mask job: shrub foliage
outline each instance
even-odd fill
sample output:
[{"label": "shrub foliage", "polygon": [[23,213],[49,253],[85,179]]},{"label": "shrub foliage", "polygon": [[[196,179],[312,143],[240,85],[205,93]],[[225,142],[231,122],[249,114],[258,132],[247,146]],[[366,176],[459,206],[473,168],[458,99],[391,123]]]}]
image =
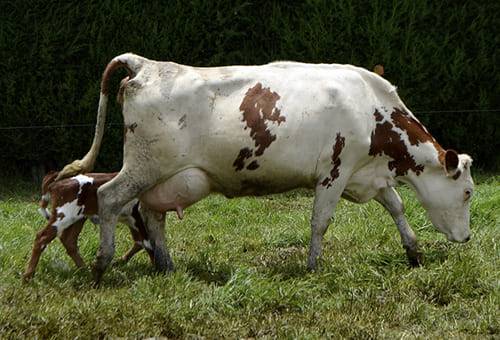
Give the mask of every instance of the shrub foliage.
[{"label": "shrub foliage", "polygon": [[[386,77],[399,88],[400,96],[444,146],[471,154],[478,166],[489,169],[499,166],[500,112],[483,111],[500,108],[500,74],[498,22],[500,2],[460,1],[453,0],[435,1],[426,0],[406,1],[330,1],[324,0],[254,1],[204,0],[148,2],[134,0],[114,1],[58,1],[12,0],[3,2],[0,14],[0,86],[2,93],[0,103],[1,127],[93,124],[95,120],[101,73],[109,60],[119,54],[131,51],[149,58],[202,66],[234,64],[256,64],[285,59],[308,62],[351,63],[371,69],[378,63],[385,65]],[[83,155],[90,145],[94,128],[90,125],[67,128],[44,128],[0,130],[0,142],[4,147],[1,157],[5,169],[29,168],[33,164],[50,163],[60,166]],[[119,169],[121,162],[122,127],[119,107],[111,106],[108,122],[112,123],[106,132],[98,167],[102,170]],[[452,110],[461,112],[447,113],[434,110]]]}]

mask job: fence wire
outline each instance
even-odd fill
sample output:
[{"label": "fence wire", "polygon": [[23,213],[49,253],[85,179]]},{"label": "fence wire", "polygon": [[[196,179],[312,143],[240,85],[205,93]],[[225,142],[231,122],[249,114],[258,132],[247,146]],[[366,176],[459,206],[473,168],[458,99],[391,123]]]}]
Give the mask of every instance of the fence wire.
[{"label": "fence wire", "polygon": [[[95,123],[82,123],[80,124],[69,124],[47,125],[42,125],[20,126],[0,126],[0,130],[17,130],[40,129],[46,129],[69,128],[74,128],[91,127],[95,126]],[[415,114],[436,113],[487,113],[500,112],[500,109],[467,109],[463,110],[425,110],[411,111]],[[106,127],[123,126],[123,123],[109,123],[105,125]]]}]

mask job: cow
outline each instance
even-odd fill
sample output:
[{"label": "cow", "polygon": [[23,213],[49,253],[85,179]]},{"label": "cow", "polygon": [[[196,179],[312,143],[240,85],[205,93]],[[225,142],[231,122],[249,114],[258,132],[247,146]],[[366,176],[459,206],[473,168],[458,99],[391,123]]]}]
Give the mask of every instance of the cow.
[{"label": "cow", "polygon": [[[78,250],[78,238],[85,222],[88,217],[95,223],[99,223],[98,215],[97,190],[100,186],[115,177],[117,173],[90,173],[73,177],[53,183],[59,172],[51,170],[42,180],[42,194],[39,204],[39,213],[47,219],[47,225],[37,233],[33,246],[31,258],[23,275],[24,281],[30,281],[34,275],[40,256],[48,244],[57,236],[61,241],[67,253],[79,268],[85,267],[85,263]],[[135,198],[121,209],[119,219],[129,227],[134,243],[127,253],[120,259],[126,263],[140,250],[145,249],[148,253],[152,262],[154,258],[140,210],[139,201]],[[50,202],[50,212],[47,207]]]},{"label": "cow", "polygon": [[[311,64],[283,61],[257,66],[195,67],[169,62],[154,61],[131,53],[126,53],[113,58],[105,69],[102,77],[95,135],[90,150],[83,158],[65,166],[59,178],[92,170],[102,141],[109,91],[109,78],[118,69],[126,69],[127,75],[121,82],[117,97],[122,106],[125,130],[123,165],[118,175],[99,189],[99,215],[101,219],[101,239],[94,266],[94,279],[98,284],[114,253],[114,229],[121,207],[135,197],[156,196],[166,189],[173,193],[176,189],[164,184],[173,176],[197,169],[196,181],[188,184],[192,189],[199,186],[198,195],[187,200],[192,204],[212,192],[217,192],[229,197],[278,193],[297,188],[309,188],[315,191],[311,222],[311,237],[307,263],[308,270],[315,270],[322,250],[322,240],[339,199],[343,197],[360,204],[375,198],[394,219],[411,264],[418,264],[420,260],[416,237],[405,218],[402,200],[394,188],[397,183],[405,183],[413,189],[435,227],[451,241],[464,243],[470,239],[469,208],[474,185],[471,175],[471,157],[451,149],[445,150],[405,105],[398,95],[395,86],[377,74],[356,66],[335,64]],[[148,231],[154,235],[155,264],[159,270],[173,271],[173,264],[163,240],[162,222],[148,224]],[[159,203],[151,208],[151,213],[161,213],[164,209]]]}]

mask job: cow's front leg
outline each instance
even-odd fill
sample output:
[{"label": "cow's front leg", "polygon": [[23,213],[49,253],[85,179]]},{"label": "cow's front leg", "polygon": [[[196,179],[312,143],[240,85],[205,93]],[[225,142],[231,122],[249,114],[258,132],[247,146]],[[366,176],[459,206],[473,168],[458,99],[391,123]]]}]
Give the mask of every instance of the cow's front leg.
[{"label": "cow's front leg", "polygon": [[147,241],[151,244],[149,244],[152,249],[155,267],[158,271],[165,272],[174,271],[174,265],[166,246],[165,237],[165,213],[158,213],[146,208],[141,204],[139,208],[142,216],[144,218],[147,235]]},{"label": "cow's front leg", "polygon": [[113,258],[115,247],[114,241],[116,224],[122,208],[129,202],[136,197],[145,189],[152,184],[153,180],[149,181],[146,177],[141,176],[139,172],[131,172],[123,169],[117,176],[107,183],[101,186],[98,190],[99,213],[100,221],[100,245],[93,268],[95,284],[98,285],[105,270]]},{"label": "cow's front leg", "polygon": [[317,259],[321,256],[322,248],[322,239],[329,225],[336,206],[340,198],[346,182],[346,176],[342,176],[327,184],[321,180],[316,186],[313,210],[311,221],[311,239],[307,267],[311,271],[316,269],[317,265]]},{"label": "cow's front leg", "polygon": [[418,250],[417,242],[415,234],[409,225],[404,215],[404,206],[402,200],[394,188],[389,187],[380,190],[375,199],[378,202],[390,213],[399,231],[404,248],[405,248],[410,265],[415,267],[421,265],[421,254]]}]

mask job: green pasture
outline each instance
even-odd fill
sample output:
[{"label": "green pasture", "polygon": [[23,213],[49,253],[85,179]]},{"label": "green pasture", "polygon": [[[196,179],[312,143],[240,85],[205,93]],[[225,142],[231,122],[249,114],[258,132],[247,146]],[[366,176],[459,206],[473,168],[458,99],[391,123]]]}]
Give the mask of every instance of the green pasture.
[{"label": "green pasture", "polygon": [[[213,195],[187,210],[185,218],[180,222],[173,213],[166,218],[167,241],[177,269],[168,275],[155,273],[145,253],[140,253],[127,264],[114,264],[106,273],[100,289],[91,288],[90,269],[76,270],[57,239],[48,247],[42,257],[34,280],[26,285],[21,280],[35,234],[45,222],[37,212],[38,188],[26,182],[0,180],[0,338],[92,338],[113,337],[142,338],[155,336],[173,338],[390,338],[500,338],[500,253],[499,249],[500,177],[479,177],[471,211],[473,239],[467,244],[451,244],[433,228],[412,192],[403,186],[399,190],[406,204],[406,216],[417,234],[424,257],[423,267],[409,268],[396,228],[388,214],[376,202],[358,206],[343,200],[337,208],[335,220],[325,235],[323,256],[318,272],[310,273],[306,270],[312,193],[305,191],[255,198],[227,199],[219,195]],[[87,221],[79,242],[82,255],[89,264],[93,260],[98,244],[98,228]],[[125,226],[117,226],[117,257],[127,250],[132,241]]]}]

